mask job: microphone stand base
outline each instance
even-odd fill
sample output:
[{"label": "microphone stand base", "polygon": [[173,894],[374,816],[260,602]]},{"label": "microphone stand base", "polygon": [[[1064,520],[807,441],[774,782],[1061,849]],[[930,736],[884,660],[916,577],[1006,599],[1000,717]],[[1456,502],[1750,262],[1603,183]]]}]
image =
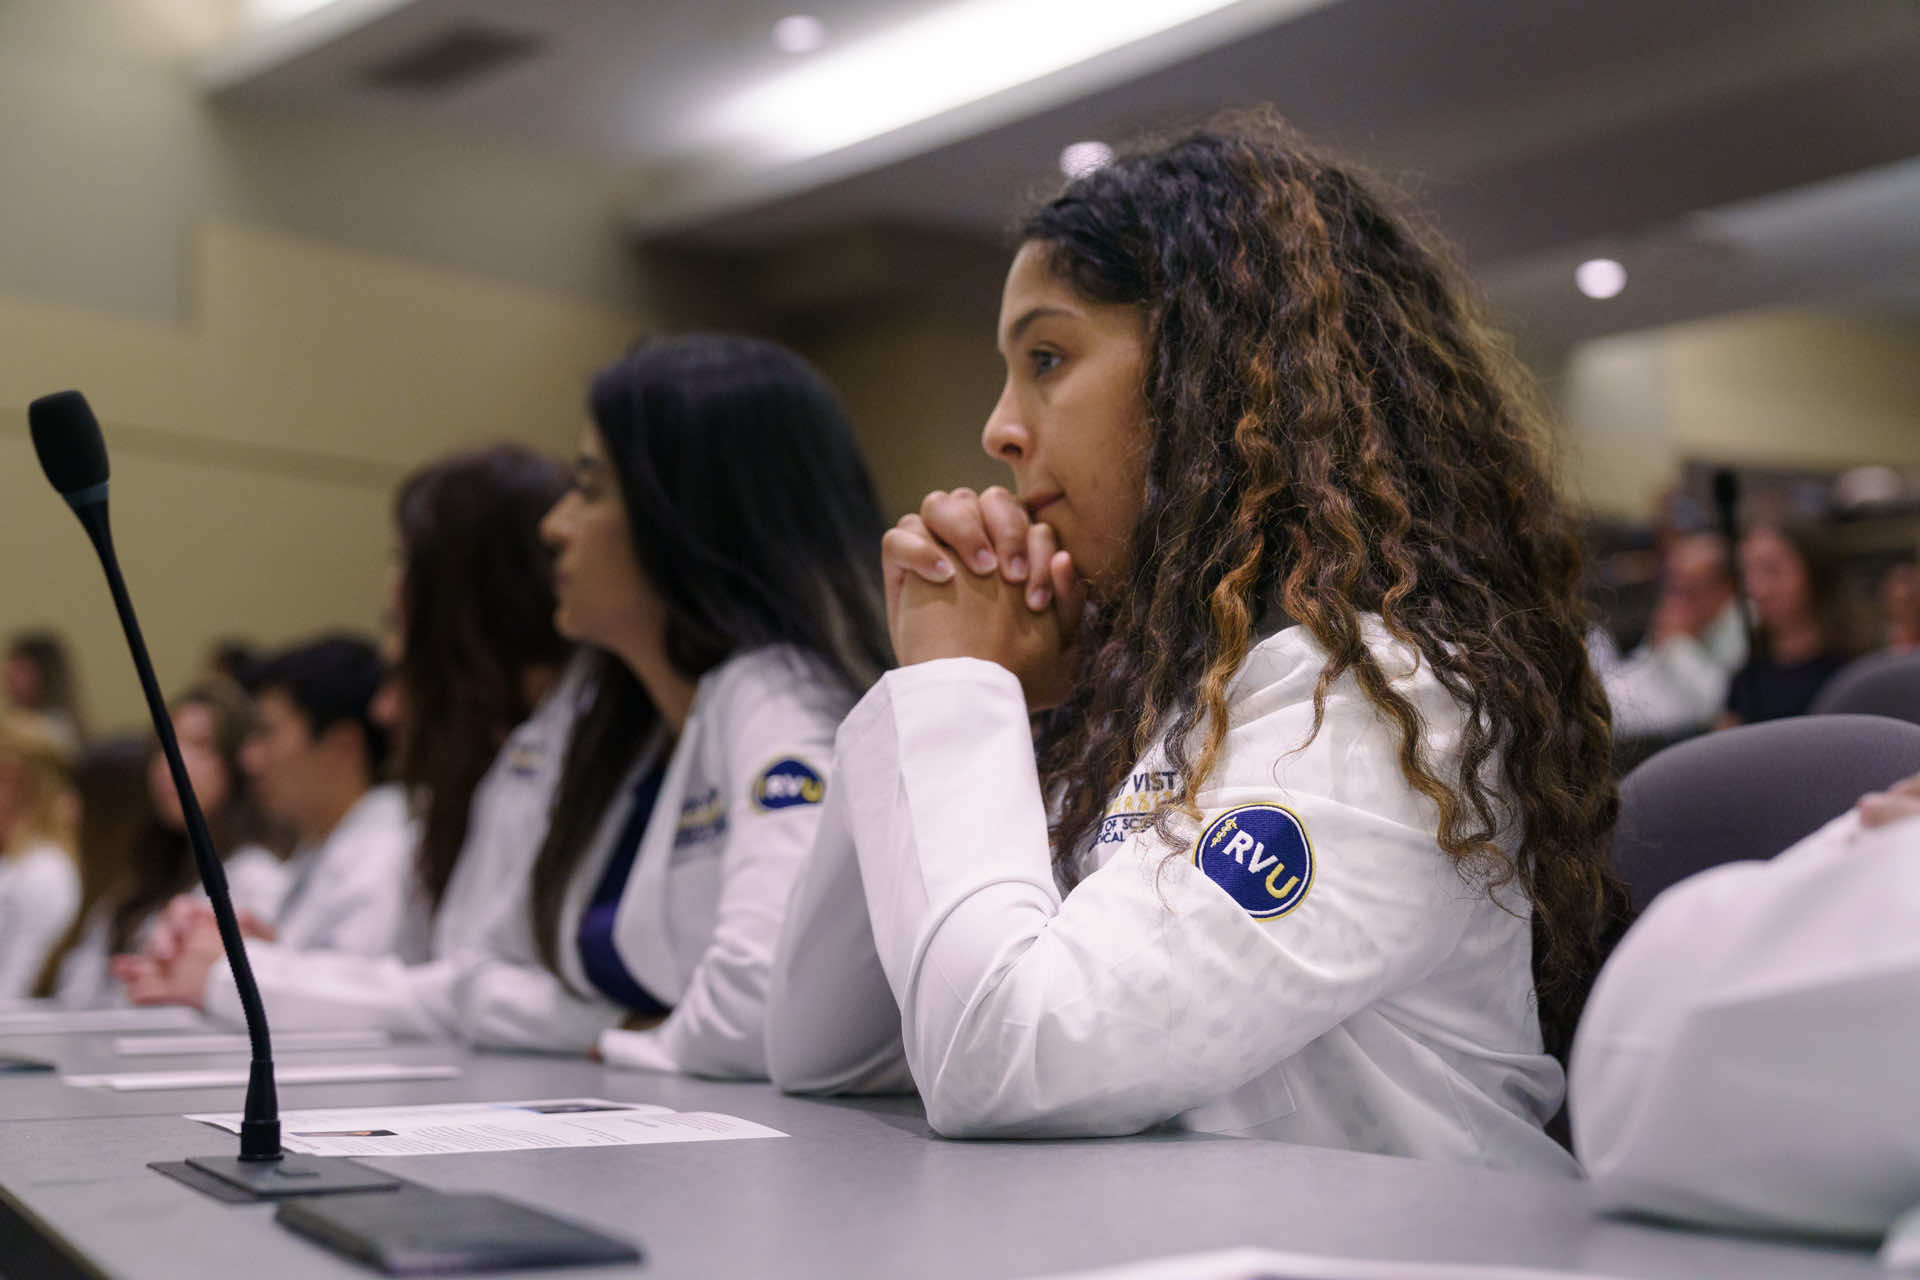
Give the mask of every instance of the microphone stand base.
[{"label": "microphone stand base", "polygon": [[[208,1178],[218,1184],[218,1191],[210,1185],[202,1188],[224,1198],[256,1201],[341,1193],[396,1190],[403,1180],[342,1157],[325,1158],[287,1153],[272,1161],[243,1161],[234,1156],[212,1157],[192,1157],[184,1162],[185,1170],[199,1176],[181,1179],[195,1185]],[[159,1170],[177,1177],[170,1168]]]}]

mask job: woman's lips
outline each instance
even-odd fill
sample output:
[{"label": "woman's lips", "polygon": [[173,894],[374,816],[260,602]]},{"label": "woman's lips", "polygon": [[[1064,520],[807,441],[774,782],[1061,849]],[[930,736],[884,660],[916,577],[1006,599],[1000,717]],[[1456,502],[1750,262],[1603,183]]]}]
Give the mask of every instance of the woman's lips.
[{"label": "woman's lips", "polygon": [[1024,504],[1030,519],[1036,522],[1040,521],[1043,510],[1055,502],[1062,496],[1058,493],[1044,493],[1025,500]]}]

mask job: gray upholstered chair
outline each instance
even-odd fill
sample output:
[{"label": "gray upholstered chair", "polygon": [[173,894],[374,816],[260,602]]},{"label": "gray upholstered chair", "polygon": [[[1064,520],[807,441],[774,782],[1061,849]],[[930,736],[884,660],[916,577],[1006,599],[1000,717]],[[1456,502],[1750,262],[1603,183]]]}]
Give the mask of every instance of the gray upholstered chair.
[{"label": "gray upholstered chair", "polygon": [[1920,652],[1900,654],[1875,654],[1856,660],[1831,678],[1809,708],[1813,714],[1861,714],[1885,716],[1920,725]]},{"label": "gray upholstered chair", "polygon": [[1920,771],[1920,725],[1875,715],[1818,715],[1779,720],[1710,734],[1663,750],[1634,769],[1622,783],[1620,816],[1613,839],[1613,863],[1632,891],[1635,910],[1643,909],[1658,893],[1683,878],[1723,862],[1771,857],[1845,811],[1864,792],[1879,789]]}]

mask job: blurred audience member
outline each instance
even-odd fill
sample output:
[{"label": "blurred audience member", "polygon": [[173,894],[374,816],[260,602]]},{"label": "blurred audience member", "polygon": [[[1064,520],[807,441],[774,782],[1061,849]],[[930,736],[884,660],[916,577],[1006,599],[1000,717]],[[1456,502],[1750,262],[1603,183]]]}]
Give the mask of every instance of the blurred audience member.
[{"label": "blurred audience member", "polygon": [[[199,881],[180,800],[165,758],[155,743],[145,754],[146,820],[128,834],[106,891],[91,902],[61,955],[52,962],[41,989],[71,1008],[116,1003],[120,994],[110,975],[110,957],[139,949],[158,915],[177,894],[198,892]],[[274,846],[279,843],[254,798],[252,783],[240,766],[241,751],[255,724],[250,702],[237,684],[217,677],[191,687],[174,701],[171,710],[182,758],[217,852],[221,854],[235,907],[261,921],[272,921],[286,887],[288,872]],[[95,820],[89,811],[83,815],[83,832]]]},{"label": "blurred audience member", "polygon": [[1910,562],[1892,566],[1881,579],[1879,590],[1880,610],[1885,627],[1884,646],[1888,651],[1902,653],[1920,649],[1920,565]]},{"label": "blurred audience member", "polygon": [[70,926],[79,904],[80,885],[75,856],[79,806],[69,775],[70,756],[60,735],[42,720],[28,713],[15,713],[0,721],[0,1001],[27,997],[50,949]]},{"label": "blurred audience member", "polygon": [[75,669],[65,641],[52,630],[30,630],[15,635],[9,643],[4,672],[4,687],[8,708],[38,715],[47,729],[54,733],[71,758],[85,739],[85,722],[80,705]]},{"label": "blurred audience member", "polygon": [[77,857],[81,889],[80,904],[71,927],[50,952],[32,991],[35,998],[53,995],[62,962],[84,934],[96,908],[119,890],[134,841],[153,820],[153,808],[146,781],[150,737],[135,733],[121,733],[91,740],[77,758],[72,773],[79,809]]},{"label": "blurred audience member", "polygon": [[[503,902],[527,893],[584,672],[562,677],[572,646],[557,633],[550,556],[538,534],[541,520],[569,486],[567,469],[518,445],[501,445],[437,460],[408,476],[393,504],[398,553],[387,613],[390,676],[375,699],[373,717],[393,734],[396,774],[408,791],[421,826],[406,924],[395,953],[378,956],[251,942],[247,950],[262,997],[277,1027],[374,1027],[402,1034],[454,1034],[462,958],[485,950]],[[146,997],[191,1005],[232,1023],[243,1018],[210,914],[169,911],[173,960],[156,967]]]},{"label": "blurred audience member", "polygon": [[1627,658],[1610,661],[1598,653],[1595,661],[1612,704],[1615,734],[1621,738],[1671,736],[1707,728],[1725,704],[1731,677],[1748,659],[1745,627],[1736,598],[1729,548],[1719,535],[1702,533],[1683,536],[1669,546],[1665,559],[1661,591],[1647,640]]},{"label": "blurred audience member", "polygon": [[1752,723],[1804,714],[1821,688],[1850,659],[1836,564],[1821,535],[1809,525],[1789,523],[1755,528],[1743,540],[1740,550],[1742,574],[1754,615],[1757,650],[1733,677],[1720,725]]},{"label": "blurred audience member", "polygon": [[[385,672],[374,645],[357,637],[329,636],[289,649],[265,663],[259,677],[256,726],[241,752],[241,762],[268,817],[289,826],[299,842],[290,863],[291,881],[272,923],[243,921],[243,932],[305,948],[329,948],[374,956],[397,947],[407,898],[407,866],[414,838],[404,795],[396,785],[376,785],[385,764],[389,735],[370,717],[370,707]],[[112,969],[135,1003],[168,1002],[154,987],[161,966],[170,961],[160,931],[145,955],[117,955]],[[190,898],[175,901],[183,912],[194,909]]]}]

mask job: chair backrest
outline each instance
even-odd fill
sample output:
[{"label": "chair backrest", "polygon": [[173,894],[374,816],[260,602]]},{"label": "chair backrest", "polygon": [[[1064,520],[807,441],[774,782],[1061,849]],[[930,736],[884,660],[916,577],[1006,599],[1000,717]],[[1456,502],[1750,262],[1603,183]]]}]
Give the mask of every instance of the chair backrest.
[{"label": "chair backrest", "polygon": [[1833,675],[1810,706],[1813,714],[1859,714],[1885,716],[1920,725],[1920,652],[1874,654],[1857,660]]},{"label": "chair backrest", "polygon": [[1785,719],[1708,734],[1663,750],[1632,771],[1622,783],[1620,814],[1612,842],[1614,865],[1631,890],[1636,911],[1644,909],[1659,892],[1687,876],[1728,861],[1771,857],[1845,811],[1862,794],[1920,772],[1920,725],[1872,715],[1823,715]]}]

